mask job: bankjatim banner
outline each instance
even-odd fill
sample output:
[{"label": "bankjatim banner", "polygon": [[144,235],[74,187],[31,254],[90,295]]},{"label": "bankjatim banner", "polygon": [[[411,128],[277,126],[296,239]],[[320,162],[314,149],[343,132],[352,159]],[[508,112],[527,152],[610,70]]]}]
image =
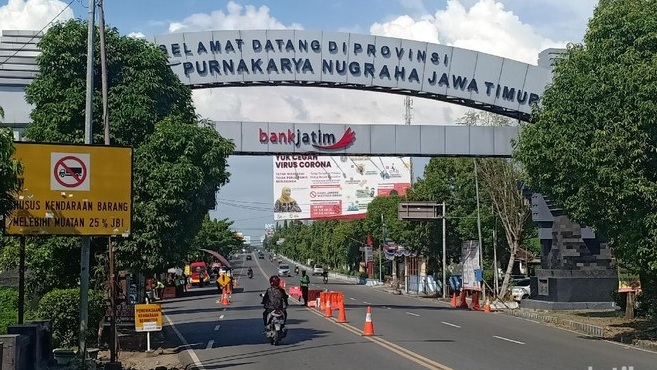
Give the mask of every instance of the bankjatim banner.
[{"label": "bankjatim banner", "polygon": [[411,158],[358,156],[277,155],[273,157],[274,179],[274,220],[307,219],[329,219],[333,218],[350,219],[365,218],[368,204],[377,196],[386,196],[395,194],[403,196],[411,184]]}]

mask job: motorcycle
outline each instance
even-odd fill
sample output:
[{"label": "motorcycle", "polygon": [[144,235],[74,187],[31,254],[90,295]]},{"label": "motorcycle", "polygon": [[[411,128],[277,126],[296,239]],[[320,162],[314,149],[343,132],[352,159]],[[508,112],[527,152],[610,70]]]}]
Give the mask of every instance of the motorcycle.
[{"label": "motorcycle", "polygon": [[267,327],[265,331],[265,336],[269,339],[271,344],[275,346],[279,344],[281,339],[285,337],[287,333],[287,329],[283,327],[284,319],[285,314],[283,310],[275,310],[268,314],[268,323]]},{"label": "motorcycle", "polygon": [[247,273],[247,275],[249,279],[253,278],[253,271],[251,270],[250,269]]}]

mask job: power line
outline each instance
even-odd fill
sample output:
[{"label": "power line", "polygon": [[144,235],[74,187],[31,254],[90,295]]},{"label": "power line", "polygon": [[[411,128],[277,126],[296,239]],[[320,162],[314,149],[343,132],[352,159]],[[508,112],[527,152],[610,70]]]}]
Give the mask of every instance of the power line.
[{"label": "power line", "polygon": [[71,0],[57,15],[44,26],[41,30],[36,33],[26,42],[21,45],[19,49],[14,52],[11,56],[7,57],[4,61],[0,62],[0,67],[7,63],[26,47],[28,43],[32,41],[39,35],[43,36],[43,31],[59,17],[66,9],[70,8],[71,4],[77,0]]}]

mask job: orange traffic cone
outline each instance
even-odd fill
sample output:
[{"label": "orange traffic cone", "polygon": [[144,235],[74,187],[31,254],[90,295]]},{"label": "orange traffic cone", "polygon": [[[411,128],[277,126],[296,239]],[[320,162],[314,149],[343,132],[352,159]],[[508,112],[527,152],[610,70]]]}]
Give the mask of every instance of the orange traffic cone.
[{"label": "orange traffic cone", "polygon": [[222,305],[229,305],[230,301],[229,303],[228,294],[226,293],[226,289],[224,289],[224,291],[222,295],[222,302],[221,300]]},{"label": "orange traffic cone", "polygon": [[365,336],[374,336],[374,332],[372,320],[371,308],[369,305],[367,308],[366,318],[362,335]]},{"label": "orange traffic cone", "polygon": [[237,287],[238,285],[238,279],[235,279],[234,282],[234,287]]},{"label": "orange traffic cone", "polygon": [[331,304],[330,300],[326,302],[325,309],[325,313],[324,317],[328,317],[326,318],[332,317],[332,313]]},{"label": "orange traffic cone", "polygon": [[454,293],[451,301],[451,306],[452,308],[456,308],[457,304],[457,295],[458,294]]},{"label": "orange traffic cone", "polygon": [[490,302],[488,298],[487,298],[485,303],[484,312],[489,313],[491,312]]},{"label": "orange traffic cone", "polygon": [[339,315],[337,321],[339,323],[346,323],[349,321],[347,321],[345,309],[344,302],[340,302],[339,307]]}]

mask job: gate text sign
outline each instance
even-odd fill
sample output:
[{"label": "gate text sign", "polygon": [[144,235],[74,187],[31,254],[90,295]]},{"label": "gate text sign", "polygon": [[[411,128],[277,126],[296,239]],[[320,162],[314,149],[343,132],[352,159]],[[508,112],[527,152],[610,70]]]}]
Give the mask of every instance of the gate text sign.
[{"label": "gate text sign", "polygon": [[242,85],[246,82],[259,83],[316,83],[325,86],[339,86],[392,91],[407,90],[419,95],[466,105],[484,105],[497,107],[504,111],[517,113],[520,117],[531,114],[531,104],[539,100],[546,86],[551,80],[551,72],[544,68],[484,53],[438,44],[387,37],[346,33],[296,30],[231,30],[171,34],[155,37],[154,41],[169,58],[171,67],[184,83],[198,87],[205,85]]}]

